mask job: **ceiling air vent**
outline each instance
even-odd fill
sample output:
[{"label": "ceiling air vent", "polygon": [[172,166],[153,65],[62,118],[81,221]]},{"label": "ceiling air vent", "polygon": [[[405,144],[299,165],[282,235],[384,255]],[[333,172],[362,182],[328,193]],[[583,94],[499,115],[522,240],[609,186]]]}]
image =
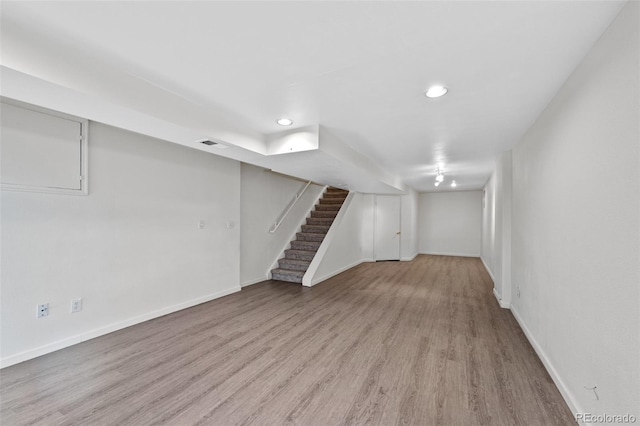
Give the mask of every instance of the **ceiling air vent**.
[{"label": "ceiling air vent", "polygon": [[225,149],[229,147],[223,143],[218,142],[210,139],[206,139],[197,141],[198,142],[205,145],[215,147],[213,148],[220,149]]}]

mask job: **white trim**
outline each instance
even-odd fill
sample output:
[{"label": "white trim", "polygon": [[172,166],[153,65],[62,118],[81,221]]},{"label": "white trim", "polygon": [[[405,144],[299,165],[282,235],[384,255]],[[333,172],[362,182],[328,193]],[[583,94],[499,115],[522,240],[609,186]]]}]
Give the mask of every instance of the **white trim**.
[{"label": "white trim", "polygon": [[101,327],[70,337],[51,343],[25,351],[0,359],[0,368],[4,368],[31,359],[83,342],[119,330],[156,318],[210,301],[242,290],[240,287],[233,287],[228,289],[190,300],[174,305],[166,307],[137,316]]},{"label": "white trim", "polygon": [[497,291],[495,287],[493,289],[493,293],[497,300],[501,308],[508,309],[510,309],[510,304],[504,301],[500,294]]},{"label": "white trim", "polygon": [[473,257],[477,258],[480,257],[480,253],[471,253],[473,254],[465,253],[459,253],[439,252],[421,252],[418,254],[435,255],[447,256],[462,257]]},{"label": "white trim", "polygon": [[419,253],[415,252],[412,256],[408,257],[404,257],[399,260],[403,261],[411,261],[415,259],[418,255]]},{"label": "white trim", "polygon": [[495,278],[491,270],[486,262],[482,256],[480,256],[480,258],[486,270],[494,283],[495,285]]},{"label": "white trim", "polygon": [[242,288],[256,284],[266,281],[271,279],[269,275],[268,274],[262,277],[249,280],[241,284],[241,286]]},{"label": "white trim", "polygon": [[349,265],[347,265],[339,269],[321,277],[313,277],[309,285],[303,284],[307,287],[311,287],[317,284],[341,273],[347,270],[366,262],[376,262],[373,260],[367,260],[361,259]]},{"label": "white trim", "polygon": [[493,286],[492,292],[496,299],[502,308],[501,300],[501,297],[497,291],[498,290],[494,287]]},{"label": "white trim", "polygon": [[574,414],[586,412],[577,401],[562,379],[544,351],[538,343],[516,310],[511,306],[511,311],[514,317],[548,372],[570,409]]},{"label": "white trim", "polygon": [[308,268],[303,277],[302,284],[303,286],[310,287],[318,282],[314,277],[332,241],[337,234],[337,229],[347,211],[350,204],[355,196],[355,192],[349,192],[338,212],[329,229],[312,260]]},{"label": "white trim", "polygon": [[480,256],[480,258],[487,272],[492,280],[494,284],[493,291],[493,293],[497,300],[501,308],[509,309],[511,304],[507,301],[503,300],[502,296],[499,294],[495,286],[495,280],[494,276],[489,267],[482,256]]}]

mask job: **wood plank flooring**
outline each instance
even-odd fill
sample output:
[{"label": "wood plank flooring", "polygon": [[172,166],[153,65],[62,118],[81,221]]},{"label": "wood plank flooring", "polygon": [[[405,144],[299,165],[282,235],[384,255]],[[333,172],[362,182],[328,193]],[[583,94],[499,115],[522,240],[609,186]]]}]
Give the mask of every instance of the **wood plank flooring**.
[{"label": "wood plank flooring", "polygon": [[411,262],[365,263],[312,288],[272,280],[249,287],[241,292],[125,329],[0,371],[0,420],[2,425],[353,425],[562,425],[575,424],[567,406],[509,311],[500,308],[493,296],[491,282],[479,259],[421,255]]}]

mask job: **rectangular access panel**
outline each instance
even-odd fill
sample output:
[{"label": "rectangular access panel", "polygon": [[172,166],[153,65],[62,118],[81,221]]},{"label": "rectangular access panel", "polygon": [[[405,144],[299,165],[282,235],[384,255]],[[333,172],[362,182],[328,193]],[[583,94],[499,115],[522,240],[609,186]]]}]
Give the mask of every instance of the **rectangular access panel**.
[{"label": "rectangular access panel", "polygon": [[0,139],[0,175],[3,190],[9,190],[79,194],[86,194],[86,177],[87,121],[79,118],[8,100],[2,99],[0,113],[1,128]]}]

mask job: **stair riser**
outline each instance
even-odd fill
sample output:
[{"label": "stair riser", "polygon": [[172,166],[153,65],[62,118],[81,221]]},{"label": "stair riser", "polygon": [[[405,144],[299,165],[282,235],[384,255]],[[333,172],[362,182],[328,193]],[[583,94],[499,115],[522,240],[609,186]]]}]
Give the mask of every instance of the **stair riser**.
[{"label": "stair riser", "polygon": [[296,236],[298,241],[315,241],[320,242],[324,239],[325,235],[326,234],[311,234],[297,233]]},{"label": "stair riser", "polygon": [[302,231],[306,233],[310,233],[325,234],[328,232],[329,227],[327,226],[306,225],[302,225]]},{"label": "stair riser", "polygon": [[311,217],[314,218],[330,218],[334,219],[337,215],[337,211],[312,211],[311,213]]},{"label": "stair riser", "polygon": [[337,213],[342,205],[332,204],[318,204],[314,207],[316,211],[329,211]]},{"label": "stair riser", "polygon": [[321,204],[338,204],[340,205],[344,203],[344,199],[340,198],[323,198],[319,200],[320,205]]},{"label": "stair riser", "polygon": [[292,241],[291,244],[291,248],[295,250],[316,251],[318,250],[320,243],[316,242],[308,241]]},{"label": "stair riser", "polygon": [[316,225],[329,226],[333,223],[334,219],[335,218],[316,218],[310,217],[312,218],[307,218],[306,223],[308,225]]},{"label": "stair riser", "polygon": [[346,199],[347,194],[335,193],[326,193],[322,195],[324,199],[339,199],[343,200]]},{"label": "stair riser", "polygon": [[287,275],[277,273],[273,273],[272,275],[272,279],[275,280],[290,282],[295,283],[302,283],[302,278],[295,277]]},{"label": "stair riser", "polygon": [[309,261],[313,260],[313,258],[315,254],[315,252],[302,253],[294,252],[290,251],[292,250],[285,250],[285,256],[290,259],[306,260]]},{"label": "stair riser", "polygon": [[349,193],[349,191],[337,188],[330,187],[328,188],[327,188],[326,192],[338,193],[342,193],[347,194]]},{"label": "stair riser", "polygon": [[306,272],[309,266],[309,263],[305,263],[303,264],[291,262],[286,259],[281,259],[278,263],[280,268],[285,269],[300,271]]}]

